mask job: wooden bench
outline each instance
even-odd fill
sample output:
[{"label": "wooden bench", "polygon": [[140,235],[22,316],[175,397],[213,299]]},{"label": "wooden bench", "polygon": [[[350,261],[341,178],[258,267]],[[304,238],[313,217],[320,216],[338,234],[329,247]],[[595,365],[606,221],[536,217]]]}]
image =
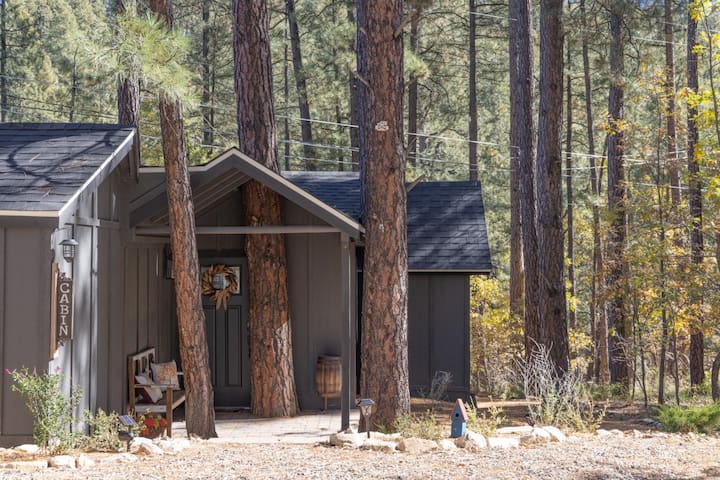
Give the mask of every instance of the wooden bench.
[{"label": "wooden bench", "polygon": [[[129,410],[135,414],[141,415],[147,412],[164,414],[167,421],[167,436],[172,438],[173,410],[185,402],[185,392],[181,390],[173,390],[173,385],[167,384],[159,384],[155,383],[151,386],[158,387],[164,390],[162,398],[156,403],[148,403],[138,399],[138,390],[146,386],[136,384],[135,380],[135,376],[144,373],[151,372],[151,363],[157,363],[156,357],[155,348],[149,348],[128,356],[128,396]],[[179,371],[178,376],[183,375]]]}]

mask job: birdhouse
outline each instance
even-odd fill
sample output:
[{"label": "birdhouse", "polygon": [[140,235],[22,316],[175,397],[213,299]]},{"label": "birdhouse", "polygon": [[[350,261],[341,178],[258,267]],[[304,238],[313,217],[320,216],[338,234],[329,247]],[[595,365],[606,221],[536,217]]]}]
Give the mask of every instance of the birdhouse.
[{"label": "birdhouse", "polygon": [[464,436],[466,432],[466,427],[468,419],[467,413],[463,402],[461,399],[457,399],[451,415],[451,438],[458,438]]}]

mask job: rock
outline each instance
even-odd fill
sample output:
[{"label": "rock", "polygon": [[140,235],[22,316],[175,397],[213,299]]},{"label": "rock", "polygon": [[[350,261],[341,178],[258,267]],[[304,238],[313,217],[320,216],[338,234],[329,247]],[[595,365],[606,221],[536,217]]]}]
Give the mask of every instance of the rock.
[{"label": "rock", "polygon": [[455,444],[457,447],[466,449],[472,451],[477,451],[486,448],[488,445],[487,439],[483,435],[475,433],[475,432],[468,430],[465,435],[455,439]]},{"label": "rock", "polygon": [[525,446],[529,445],[547,443],[551,441],[552,437],[550,433],[541,428],[534,428],[530,433],[525,435],[521,435],[518,439],[519,444]]},{"label": "rock", "polygon": [[129,453],[122,453],[113,455],[106,457],[102,459],[102,463],[133,463],[138,461],[138,458],[136,456]]},{"label": "rock", "polygon": [[603,429],[599,429],[594,433],[599,437],[608,437],[613,435],[610,431]]},{"label": "rock", "polygon": [[69,455],[59,455],[48,458],[48,466],[54,468],[69,468],[73,469],[76,468],[76,463],[75,458]]},{"label": "rock", "polygon": [[618,429],[613,429],[609,431],[611,432],[610,433],[616,436],[624,436],[624,432]]},{"label": "rock", "polygon": [[397,444],[393,441],[386,441],[371,437],[370,439],[366,439],[362,445],[361,449],[365,449],[369,450],[380,451],[386,453],[391,453],[395,452],[397,448]]},{"label": "rock", "polygon": [[15,451],[28,454],[35,454],[40,453],[40,447],[34,444],[25,444],[14,447]]},{"label": "rock", "polygon": [[332,434],[329,439],[330,445],[340,447],[347,446],[357,448],[361,446],[367,437],[365,433],[346,433],[342,432],[340,433]]},{"label": "rock", "polygon": [[133,440],[130,445],[130,451],[137,455],[147,455],[156,456],[163,455],[164,451],[159,446],[154,443],[149,439],[141,437],[138,437]]},{"label": "rock", "polygon": [[26,470],[46,469],[48,466],[48,460],[33,460],[31,461],[17,461],[9,462],[4,464],[0,464],[0,469]]},{"label": "rock", "polygon": [[416,438],[404,438],[396,445],[399,451],[411,454],[418,454],[437,449],[439,444],[431,440]]},{"label": "rock", "polygon": [[91,467],[95,465],[95,461],[91,458],[86,455],[82,454],[76,458],[75,464],[76,462],[76,467],[81,469],[84,468]]},{"label": "rock", "polygon": [[567,440],[566,435],[558,428],[554,426],[545,426],[541,428],[548,433],[549,433],[551,437],[551,441],[556,442],[563,442]]},{"label": "rock", "polygon": [[438,441],[438,445],[440,449],[445,450],[454,450],[458,448],[456,444],[453,440],[445,438]]},{"label": "rock", "polygon": [[494,432],[498,435],[528,435],[533,431],[533,427],[529,425],[519,426],[503,427],[499,428]]},{"label": "rock", "polygon": [[[370,438],[390,442],[394,442],[396,443],[403,439],[402,438],[401,434],[397,433],[390,434],[380,433],[382,432],[370,431]],[[366,436],[368,432],[364,432]]]},{"label": "rock", "polygon": [[175,439],[170,439],[166,438],[159,441],[157,445],[166,453],[173,454],[178,454],[180,453],[190,446],[190,441],[186,439],[181,438]]},{"label": "rock", "polygon": [[514,437],[490,437],[487,439],[489,448],[515,448],[519,446],[519,439]]}]

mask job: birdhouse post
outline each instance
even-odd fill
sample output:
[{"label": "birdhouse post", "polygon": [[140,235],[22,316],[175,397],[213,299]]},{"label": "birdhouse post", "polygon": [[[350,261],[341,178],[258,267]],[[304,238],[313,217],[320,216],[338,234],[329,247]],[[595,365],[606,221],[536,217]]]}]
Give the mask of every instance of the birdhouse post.
[{"label": "birdhouse post", "polygon": [[458,438],[465,435],[468,418],[466,410],[463,402],[461,399],[457,399],[451,415],[451,438]]}]

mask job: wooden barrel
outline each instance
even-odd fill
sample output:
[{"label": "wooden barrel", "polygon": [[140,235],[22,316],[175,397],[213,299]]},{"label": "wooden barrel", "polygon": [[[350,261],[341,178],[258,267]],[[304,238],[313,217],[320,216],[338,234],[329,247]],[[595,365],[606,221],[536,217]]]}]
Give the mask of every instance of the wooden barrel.
[{"label": "wooden barrel", "polygon": [[339,397],[341,393],[341,383],[342,377],[341,358],[337,356],[319,356],[316,363],[315,385],[319,395],[325,399],[329,397]]}]

